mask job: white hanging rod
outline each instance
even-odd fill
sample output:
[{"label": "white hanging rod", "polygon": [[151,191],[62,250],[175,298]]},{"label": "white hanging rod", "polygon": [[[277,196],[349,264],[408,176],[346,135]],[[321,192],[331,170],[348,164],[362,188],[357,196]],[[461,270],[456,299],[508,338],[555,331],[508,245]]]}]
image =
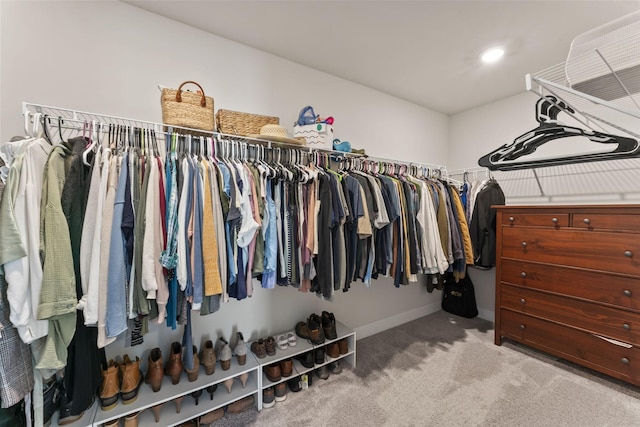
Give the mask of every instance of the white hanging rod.
[{"label": "white hanging rod", "polygon": [[306,151],[310,154],[314,153],[320,153],[346,157],[366,161],[372,161],[383,163],[403,164],[409,166],[423,167],[433,170],[439,170],[443,176],[447,175],[446,166],[424,163],[410,162],[394,159],[390,159],[352,153],[339,152],[331,149],[325,149],[278,142],[256,138],[213,131],[206,131],[154,122],[109,115],[88,112],[27,102],[22,102],[22,113],[26,116],[33,116],[36,112],[54,119],[60,118],[78,123],[89,123],[93,122],[152,129],[158,134],[167,134],[163,131],[164,127],[182,130],[188,133],[196,132],[202,134],[209,134],[213,137],[218,136],[231,139],[239,139],[255,142],[260,145],[265,145],[269,148],[283,148]]},{"label": "white hanging rod", "polygon": [[488,174],[492,172],[488,169],[483,167],[472,167],[470,168],[456,169],[449,171],[449,175],[462,175],[466,173],[482,173],[484,172]]},{"label": "white hanging rod", "polygon": [[[22,111],[23,115],[32,115],[39,113],[54,119],[60,118],[78,123],[89,123],[94,122],[141,128],[153,129],[158,134],[167,134],[163,130],[165,127],[184,131],[188,133],[196,132],[202,134],[209,134],[213,137],[219,136],[225,138],[252,141],[260,145],[267,145],[268,149],[277,148],[284,148],[310,152],[310,154],[316,152],[331,154],[338,154],[333,150],[303,146],[294,144],[271,141],[269,140],[225,133],[214,131],[207,131],[166,124],[122,117],[93,113],[76,110],[31,103],[27,102],[22,102]],[[361,159],[362,155],[354,153],[338,153],[345,156]]]},{"label": "white hanging rod", "polygon": [[382,163],[389,163],[402,164],[408,166],[415,166],[420,168],[424,167],[433,170],[440,170],[443,174],[447,174],[447,170],[446,166],[433,164],[406,161],[402,160],[392,159],[377,157],[369,156],[367,155],[360,159],[366,161],[372,161]]}]

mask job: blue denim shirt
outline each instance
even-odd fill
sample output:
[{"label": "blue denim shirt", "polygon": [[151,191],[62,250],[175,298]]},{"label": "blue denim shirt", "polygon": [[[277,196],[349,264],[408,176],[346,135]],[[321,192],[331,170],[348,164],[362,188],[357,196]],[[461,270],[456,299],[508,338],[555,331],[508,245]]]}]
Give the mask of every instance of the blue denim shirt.
[{"label": "blue denim shirt", "polygon": [[125,153],[122,159],[120,172],[115,197],[110,240],[107,291],[107,307],[106,332],[108,337],[116,337],[127,329],[127,298],[128,280],[125,250],[126,239],[121,228],[123,217],[128,176],[128,153]]}]

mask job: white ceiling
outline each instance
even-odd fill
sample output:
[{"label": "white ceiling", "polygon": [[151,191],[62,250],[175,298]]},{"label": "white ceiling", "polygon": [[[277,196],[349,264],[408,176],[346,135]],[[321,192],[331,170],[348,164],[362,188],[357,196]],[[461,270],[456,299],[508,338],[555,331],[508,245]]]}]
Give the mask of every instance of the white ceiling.
[{"label": "white ceiling", "polygon": [[[525,74],[539,71],[565,61],[573,37],[593,28],[640,9],[640,1],[360,1],[126,1],[133,5],[209,32],[378,90],[446,114],[453,114],[522,92]],[[479,54],[493,45],[503,45],[506,50],[505,58],[498,64],[484,65],[479,60]]]}]

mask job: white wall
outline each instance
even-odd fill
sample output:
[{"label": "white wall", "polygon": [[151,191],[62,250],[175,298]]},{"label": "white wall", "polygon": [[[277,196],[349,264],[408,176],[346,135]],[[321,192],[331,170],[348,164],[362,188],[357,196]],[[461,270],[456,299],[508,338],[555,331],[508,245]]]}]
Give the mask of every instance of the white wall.
[{"label": "white wall", "polygon": [[[158,84],[175,87],[184,80],[197,80],[215,100],[215,107],[278,116],[284,126],[291,126],[303,106],[312,104],[318,114],[335,116],[336,137],[350,141],[354,147],[364,147],[370,155],[442,164],[447,160],[448,117],[359,85],[314,70],[164,18],[120,2],[2,2],[0,6],[1,18],[0,141],[22,133],[21,101],[25,101],[144,120],[161,121]],[[356,283],[348,293],[338,293],[332,302],[321,301],[313,295],[299,293],[293,288],[257,289],[253,297],[242,302],[232,301],[215,314],[194,321],[194,341],[199,344],[199,337],[222,335],[228,338],[236,329],[244,332],[246,339],[293,329],[297,321],[305,319],[310,312],[333,311],[338,320],[366,335],[382,330],[439,309],[440,292],[428,295],[422,283],[396,289],[389,280],[377,280],[370,289]],[[165,326],[152,326],[143,346],[128,351],[139,355],[161,342],[163,347],[180,336],[180,329],[171,333]],[[123,354],[123,340],[108,347],[108,355]]]}]

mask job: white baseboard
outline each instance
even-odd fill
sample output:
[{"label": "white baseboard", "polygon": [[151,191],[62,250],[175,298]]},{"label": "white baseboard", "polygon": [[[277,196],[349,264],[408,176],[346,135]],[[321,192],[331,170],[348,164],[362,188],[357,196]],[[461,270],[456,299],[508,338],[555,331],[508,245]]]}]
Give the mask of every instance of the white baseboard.
[{"label": "white baseboard", "polygon": [[441,310],[441,302],[438,301],[433,303],[383,319],[355,328],[356,335],[357,339],[361,339],[417,319]]},{"label": "white baseboard", "polygon": [[478,317],[483,318],[481,319],[487,320],[493,322],[495,321],[495,312],[490,310],[480,308],[478,309],[479,313]]}]

